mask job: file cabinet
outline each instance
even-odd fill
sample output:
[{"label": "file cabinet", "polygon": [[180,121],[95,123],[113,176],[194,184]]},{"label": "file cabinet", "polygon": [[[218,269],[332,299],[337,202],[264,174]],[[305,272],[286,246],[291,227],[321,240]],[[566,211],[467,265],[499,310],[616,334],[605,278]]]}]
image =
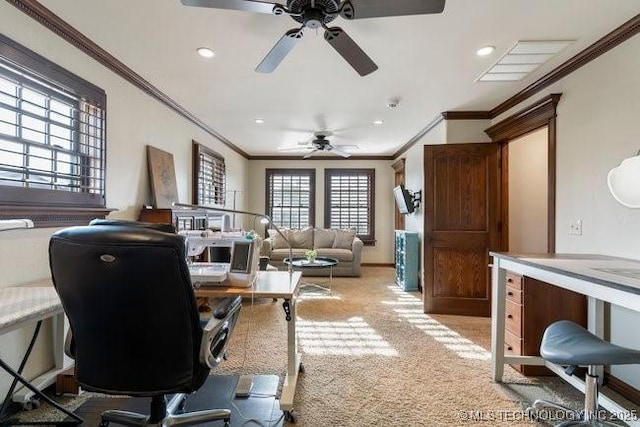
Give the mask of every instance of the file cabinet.
[{"label": "file cabinet", "polygon": [[395,230],[395,258],[396,284],[406,291],[413,291],[418,290],[419,282],[419,256],[420,252],[419,241],[419,236],[417,232],[413,232],[401,230]]}]

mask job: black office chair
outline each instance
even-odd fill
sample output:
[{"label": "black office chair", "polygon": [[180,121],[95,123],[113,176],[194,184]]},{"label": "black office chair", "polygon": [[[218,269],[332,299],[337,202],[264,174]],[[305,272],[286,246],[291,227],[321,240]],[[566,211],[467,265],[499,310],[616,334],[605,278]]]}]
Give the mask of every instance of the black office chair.
[{"label": "black office chair", "polygon": [[[184,237],[134,225],[95,225],[63,229],[52,236],[49,247],[50,266],[54,284],[69,319],[72,339],[67,349],[75,361],[75,378],[84,389],[103,393],[151,398],[150,415],[111,410],[103,412],[101,426],[106,426],[111,422],[132,426],[156,425],[196,425],[220,419],[228,426],[231,412],[227,409],[208,410],[174,415],[184,409],[185,395],[199,389],[204,383],[210,371],[226,355],[226,346],[242,306],[240,297],[224,298],[214,310],[212,319],[202,328],[188,269]],[[176,394],[168,403],[165,395]]]},{"label": "black office chair", "polygon": [[620,426],[617,424],[611,423],[599,417],[598,406],[598,379],[597,366],[602,365],[640,364],[640,351],[618,346],[605,341],[594,335],[579,325],[570,321],[562,320],[549,325],[544,332],[540,348],[540,354],[546,360],[560,365],[567,366],[566,371],[571,376],[578,366],[584,366],[588,368],[585,380],[585,402],[583,410],[577,411],[547,400],[536,400],[531,407],[526,410],[533,419],[543,410],[559,411],[567,421],[560,423],[557,427],[580,426]]}]

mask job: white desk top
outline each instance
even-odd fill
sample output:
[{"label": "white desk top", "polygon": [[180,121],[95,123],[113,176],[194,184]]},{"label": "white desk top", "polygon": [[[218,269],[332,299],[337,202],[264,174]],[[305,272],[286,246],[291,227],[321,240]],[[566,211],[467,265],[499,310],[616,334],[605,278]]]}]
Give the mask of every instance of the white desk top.
[{"label": "white desk top", "polygon": [[289,299],[293,297],[297,291],[301,280],[302,272],[296,272],[290,273],[283,271],[258,271],[255,283],[251,288],[215,286],[211,287],[202,286],[194,290],[197,297],[220,297],[237,295],[246,296],[252,296],[258,298],[285,298]]},{"label": "white desk top", "polygon": [[616,257],[590,254],[528,254],[494,253],[489,254],[498,258],[549,271],[588,281],[633,294],[640,295],[640,261]]},{"label": "white desk top", "polygon": [[0,288],[0,332],[5,333],[19,328],[25,323],[38,321],[63,312],[60,300],[54,288],[50,286],[20,286],[18,287],[10,287]]}]

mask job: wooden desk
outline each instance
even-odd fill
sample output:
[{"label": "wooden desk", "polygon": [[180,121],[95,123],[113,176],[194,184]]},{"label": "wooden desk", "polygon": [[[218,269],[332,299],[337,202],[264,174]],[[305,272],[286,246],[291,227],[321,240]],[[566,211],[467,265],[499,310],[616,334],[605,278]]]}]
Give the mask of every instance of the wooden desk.
[{"label": "wooden desk", "polygon": [[[29,356],[30,348],[26,353],[20,366],[17,370],[12,368],[0,359],[0,366],[15,379],[13,384],[3,402],[3,408],[10,398],[28,408],[38,405],[36,396],[50,402],[48,398],[39,391],[54,383],[58,374],[68,367],[64,362],[64,326],[65,317],[60,300],[54,288],[50,285],[50,281],[46,280],[38,283],[34,286],[24,286],[0,288],[0,335],[34,324],[38,324],[31,341],[35,341],[42,321],[53,318],[54,337],[53,342],[54,362],[55,366],[49,371],[26,383],[21,380],[21,371]],[[19,380],[26,387],[13,394],[13,389]],[[68,415],[73,417],[81,422],[81,420],[67,411],[62,410]]]},{"label": "wooden desk", "polygon": [[[494,381],[501,383],[505,364],[545,365],[575,387],[584,393],[584,381],[564,373],[564,369],[537,356],[504,356],[505,318],[506,270],[512,271],[566,289],[586,295],[589,299],[588,308],[588,330],[602,338],[604,330],[604,302],[608,302],[640,313],[640,261],[599,255],[547,254],[526,255],[490,252],[493,257],[492,280],[492,374]],[[601,392],[599,399],[600,405],[615,414],[628,414],[629,411]],[[627,424],[640,427],[640,421],[624,419]]]},{"label": "wooden desk", "polygon": [[268,298],[284,298],[283,307],[288,324],[287,331],[287,371],[280,399],[280,407],[288,421],[295,421],[295,416],[293,410],[293,401],[299,372],[302,368],[301,356],[298,351],[296,331],[296,301],[302,274],[301,272],[259,271],[253,286],[244,288],[240,287],[230,287],[217,285],[213,286],[202,286],[194,289],[197,297],[222,297],[239,295],[243,297]]}]

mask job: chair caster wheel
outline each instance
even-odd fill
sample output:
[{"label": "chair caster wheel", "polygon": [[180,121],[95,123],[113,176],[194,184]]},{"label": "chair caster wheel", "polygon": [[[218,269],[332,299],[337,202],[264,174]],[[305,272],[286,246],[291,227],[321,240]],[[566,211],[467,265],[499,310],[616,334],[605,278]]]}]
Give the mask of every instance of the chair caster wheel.
[{"label": "chair caster wheel", "polygon": [[301,363],[299,367],[299,373],[301,374],[303,374],[307,371],[306,370],[305,366]]},{"label": "chair caster wheel", "polygon": [[104,420],[100,422],[99,427],[108,427],[109,423],[109,421],[104,421]]},{"label": "chair caster wheel", "polygon": [[36,397],[32,398],[28,401],[23,403],[22,407],[25,411],[29,411],[34,410],[39,408],[41,403]]},{"label": "chair caster wheel", "polygon": [[285,421],[295,424],[297,421],[297,414],[292,410],[290,411],[285,411],[284,414]]}]

